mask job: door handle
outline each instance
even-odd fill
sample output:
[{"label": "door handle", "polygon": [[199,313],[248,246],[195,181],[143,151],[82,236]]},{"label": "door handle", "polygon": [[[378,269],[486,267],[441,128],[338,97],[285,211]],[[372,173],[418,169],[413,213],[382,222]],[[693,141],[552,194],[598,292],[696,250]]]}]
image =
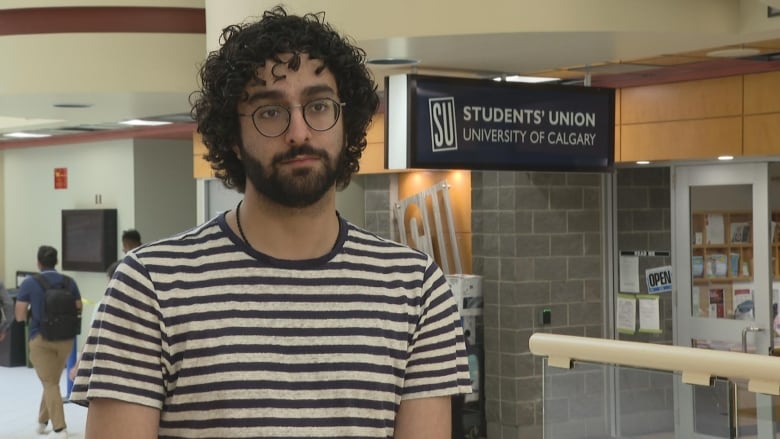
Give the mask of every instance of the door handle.
[{"label": "door handle", "polygon": [[742,351],[743,353],[747,353],[747,333],[750,332],[760,332],[764,329],[756,326],[749,326],[742,329]]}]

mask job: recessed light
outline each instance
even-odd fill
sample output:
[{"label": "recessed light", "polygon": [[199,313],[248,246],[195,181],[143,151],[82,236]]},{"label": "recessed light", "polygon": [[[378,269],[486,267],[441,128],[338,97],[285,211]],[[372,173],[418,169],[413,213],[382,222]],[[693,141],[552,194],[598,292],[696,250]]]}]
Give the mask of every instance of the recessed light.
[{"label": "recessed light", "polygon": [[722,161],[726,161],[733,160],[734,158],[733,156],[727,155],[723,155],[725,156],[720,156],[719,155],[718,160]]},{"label": "recessed light", "polygon": [[517,75],[509,75],[505,76],[500,76],[492,78],[495,81],[515,82],[526,83],[539,83],[560,81],[560,78],[546,77],[527,76]]},{"label": "recessed light", "polygon": [[636,164],[641,165],[646,165],[650,164],[650,161],[644,160],[643,160],[636,161]]},{"label": "recessed light", "polygon": [[75,109],[84,108],[88,108],[92,107],[92,104],[78,103],[56,103],[52,105],[52,106],[56,108],[71,108]]},{"label": "recessed light", "polygon": [[389,57],[387,58],[373,58],[366,61],[367,64],[382,66],[395,66],[414,65],[418,64],[421,60],[410,58],[395,58]]},{"label": "recessed light", "polygon": [[143,120],[141,119],[134,119],[130,120],[119,122],[121,124],[133,126],[158,126],[172,124],[172,122],[164,121]]},{"label": "recessed light", "polygon": [[22,132],[10,132],[12,133],[8,133],[4,134],[4,137],[19,138],[40,138],[51,137],[51,135],[49,134],[36,133]]},{"label": "recessed light", "polygon": [[751,48],[729,48],[731,49],[726,49],[711,51],[705,54],[710,57],[729,58],[739,58],[757,55],[757,54],[761,53],[759,49]]}]

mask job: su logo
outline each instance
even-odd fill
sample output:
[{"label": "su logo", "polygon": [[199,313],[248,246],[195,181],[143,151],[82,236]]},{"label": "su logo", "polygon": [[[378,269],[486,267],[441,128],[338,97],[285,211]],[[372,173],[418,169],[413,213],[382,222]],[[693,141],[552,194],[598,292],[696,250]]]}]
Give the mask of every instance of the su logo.
[{"label": "su logo", "polygon": [[433,98],[429,100],[432,151],[436,152],[438,151],[457,150],[456,119],[454,97],[446,97],[444,98]]}]

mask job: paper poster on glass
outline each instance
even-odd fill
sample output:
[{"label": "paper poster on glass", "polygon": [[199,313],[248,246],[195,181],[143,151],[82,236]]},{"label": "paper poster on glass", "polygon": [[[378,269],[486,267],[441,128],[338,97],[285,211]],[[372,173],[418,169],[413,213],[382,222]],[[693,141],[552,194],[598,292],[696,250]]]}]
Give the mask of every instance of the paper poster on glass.
[{"label": "paper poster on glass", "polygon": [[634,334],[636,331],[636,320],[637,316],[636,307],[636,299],[634,295],[630,294],[618,294],[617,302],[616,317],[616,324],[618,332],[624,334]]},{"label": "paper poster on glass", "polygon": [[673,282],[672,275],[672,267],[670,266],[664,266],[647,269],[645,274],[645,278],[648,292],[652,294],[672,291]]},{"label": "paper poster on glass", "polygon": [[639,332],[646,333],[661,333],[660,320],[659,296],[655,295],[637,295],[639,312]]}]

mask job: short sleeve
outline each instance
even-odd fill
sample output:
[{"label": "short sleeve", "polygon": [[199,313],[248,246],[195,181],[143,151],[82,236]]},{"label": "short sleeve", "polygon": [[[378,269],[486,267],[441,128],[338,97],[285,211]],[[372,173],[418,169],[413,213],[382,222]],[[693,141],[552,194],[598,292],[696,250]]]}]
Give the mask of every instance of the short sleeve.
[{"label": "short sleeve", "polygon": [[108,398],[162,409],[165,392],[165,387],[161,364],[161,334],[158,305],[152,284],[143,266],[134,258],[127,258],[128,263],[121,265],[108,287],[94,320],[82,352],[79,368],[70,399],[77,404],[86,406],[92,398]]},{"label": "short sleeve", "polygon": [[404,382],[403,399],[472,393],[466,348],[460,318],[455,300],[443,273],[430,258],[423,279],[420,316],[411,344]]}]

